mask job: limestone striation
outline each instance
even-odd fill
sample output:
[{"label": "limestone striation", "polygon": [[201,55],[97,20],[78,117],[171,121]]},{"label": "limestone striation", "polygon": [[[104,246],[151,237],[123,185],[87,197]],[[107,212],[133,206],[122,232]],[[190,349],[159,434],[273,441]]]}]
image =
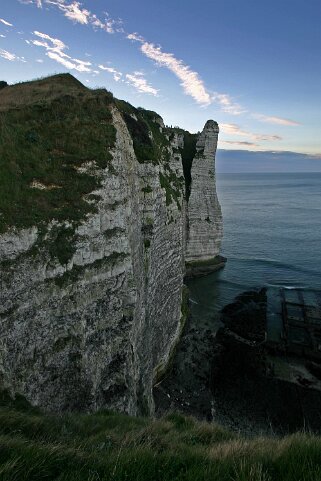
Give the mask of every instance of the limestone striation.
[{"label": "limestone striation", "polygon": [[[0,389],[25,396],[31,403],[50,411],[114,409],[133,414],[151,414],[154,409],[152,387],[165,371],[180,337],[186,316],[184,287],[185,255],[188,262],[208,260],[218,255],[222,230],[222,219],[215,191],[214,160],[218,130],[217,124],[209,121],[199,138],[181,130],[168,128],[156,113],[132,107],[103,90],[90,91],[69,75],[59,75],[47,79],[3,88],[0,92],[0,173],[1,185],[0,208]],[[187,195],[190,175],[192,180],[189,201]],[[197,153],[189,169],[196,148]]]}]

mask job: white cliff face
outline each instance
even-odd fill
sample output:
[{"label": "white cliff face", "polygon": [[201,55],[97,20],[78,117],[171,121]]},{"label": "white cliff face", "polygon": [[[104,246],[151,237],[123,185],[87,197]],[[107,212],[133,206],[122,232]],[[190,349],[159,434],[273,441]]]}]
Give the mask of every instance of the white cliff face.
[{"label": "white cliff face", "polygon": [[[111,171],[105,170],[99,191],[100,198],[96,214],[90,216],[78,227],[73,256],[65,267],[51,260],[46,249],[40,250],[34,255],[26,253],[2,268],[1,285],[1,338],[3,348],[1,352],[1,385],[13,392],[21,393],[34,404],[54,411],[78,409],[94,410],[106,405],[132,413],[137,411],[135,387],[135,360],[130,338],[137,296],[137,286],[134,281],[134,271],[132,245],[132,214],[138,204],[139,182],[134,167],[135,159],[129,134],[121,130],[123,122],[119,114],[115,121],[117,137]],[[138,217],[135,243],[140,247],[140,226]]]},{"label": "white cliff face", "polygon": [[196,155],[192,162],[190,195],[188,201],[186,225],[186,260],[188,273],[191,274],[193,269],[200,274],[206,273],[210,270],[216,270],[216,266],[222,266],[222,259],[218,258],[223,234],[223,226],[221,209],[216,192],[215,165],[215,158],[219,129],[217,123],[213,121],[208,121],[198,139],[196,146]]},{"label": "white cliff face", "polygon": [[[50,411],[79,410],[93,411],[102,408],[114,409],[133,414],[149,414],[153,412],[152,387],[166,369],[183,328],[184,317],[181,311],[185,268],[185,247],[187,260],[206,259],[217,255],[222,231],[221,216],[215,190],[214,158],[218,129],[213,123],[206,124],[197,144],[198,152],[204,151],[202,157],[194,159],[192,171],[192,187],[188,207],[188,229],[182,160],[179,152],[184,146],[184,135],[177,133],[170,137],[160,117],[153,118],[153,129],[148,134],[149,138],[164,137],[158,160],[139,162],[135,153],[133,141],[121,111],[114,104],[110,107],[116,134],[111,163],[104,169],[97,169],[95,176],[100,176],[100,186],[93,194],[96,211],[86,215],[77,227],[72,241],[72,254],[65,264],[51,255],[51,233],[58,229],[69,229],[69,223],[52,220],[40,229],[36,226],[21,230],[13,228],[0,236],[0,388],[24,395],[31,403]],[[80,168],[95,171],[95,162],[89,162]],[[138,122],[136,114],[131,113],[130,122]]]},{"label": "white cliff face", "polygon": [[[184,181],[180,155],[173,156],[170,145],[167,163],[138,163],[134,152],[133,143],[121,114],[116,108],[112,108],[113,122],[117,133],[111,166],[104,171],[100,188],[94,193],[100,197],[95,214],[91,214],[77,227],[72,258],[64,266],[49,257],[46,247],[31,252],[37,238],[37,228],[10,232],[0,236],[1,286],[0,294],[1,318],[0,385],[13,393],[20,393],[35,405],[54,411],[81,409],[92,410],[107,407],[135,414],[142,413],[147,414],[153,411],[152,387],[159,374],[166,366],[181,332],[181,307],[184,271]],[[173,175],[179,188],[176,199],[169,199],[169,192],[161,183]],[[60,225],[54,221],[48,227],[48,232]]]}]

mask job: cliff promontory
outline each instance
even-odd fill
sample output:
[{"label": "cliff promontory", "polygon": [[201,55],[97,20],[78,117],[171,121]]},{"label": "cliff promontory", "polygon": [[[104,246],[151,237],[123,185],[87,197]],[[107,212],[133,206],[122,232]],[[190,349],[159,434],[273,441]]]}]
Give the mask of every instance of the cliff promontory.
[{"label": "cliff promontory", "polygon": [[107,90],[89,90],[68,74],[2,88],[0,92],[0,346],[0,388],[23,395],[32,403],[52,411],[75,410],[95,410],[106,407],[134,414],[147,414],[153,412],[152,386],[165,370],[184,326],[186,294],[184,288],[185,260],[190,274],[199,267],[214,270],[220,263],[218,256],[222,232],[221,210],[216,196],[214,161],[218,131],[217,123],[208,120],[201,135],[194,135],[177,128],[167,128],[157,114],[116,99]]}]

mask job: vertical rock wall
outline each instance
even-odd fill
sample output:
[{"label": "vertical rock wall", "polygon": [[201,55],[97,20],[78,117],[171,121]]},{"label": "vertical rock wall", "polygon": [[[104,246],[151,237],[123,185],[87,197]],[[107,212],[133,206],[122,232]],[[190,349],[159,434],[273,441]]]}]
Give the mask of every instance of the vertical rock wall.
[{"label": "vertical rock wall", "polygon": [[[133,147],[133,142],[120,111],[112,107],[113,123],[116,129],[116,143],[112,153],[113,163],[102,172],[101,186],[94,194],[98,200],[96,213],[88,215],[77,229],[73,247],[73,255],[65,266],[49,256],[50,241],[42,246],[36,245],[40,235],[37,227],[20,231],[13,229],[0,237],[1,286],[0,293],[0,388],[24,395],[32,403],[50,411],[81,410],[95,410],[106,407],[134,414],[153,412],[152,385],[166,366],[182,330],[181,309],[184,269],[184,238],[185,220],[184,181],[180,154],[174,155],[172,147],[168,146],[167,161],[163,163],[138,163]],[[51,230],[61,226],[55,220],[46,227],[48,240]],[[169,179],[173,179],[176,186],[175,197]],[[94,169],[90,163],[85,168]]]}]

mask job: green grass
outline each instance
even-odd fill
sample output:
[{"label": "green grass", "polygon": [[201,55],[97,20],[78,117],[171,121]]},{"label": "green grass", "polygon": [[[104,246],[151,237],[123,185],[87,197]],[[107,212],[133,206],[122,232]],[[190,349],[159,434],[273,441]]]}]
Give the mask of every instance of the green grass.
[{"label": "green grass", "polygon": [[[106,167],[111,165],[112,158],[110,151],[115,144],[116,132],[112,122],[110,106],[113,101],[113,95],[104,90],[89,90],[69,74],[56,76],[3,88],[0,92],[0,234],[14,226],[20,228],[38,226],[40,234],[34,252],[47,242],[50,256],[65,265],[73,254],[74,237],[77,225],[90,213],[95,212],[96,208],[95,203],[85,201],[100,185],[101,174]],[[53,220],[60,222],[46,235],[47,225]]]},{"label": "green grass", "polygon": [[[180,199],[184,186],[184,178],[179,178],[169,169],[170,145],[168,138],[176,129],[164,128],[160,129],[158,113],[131,106],[126,102],[116,99],[106,90],[90,90],[69,74],[55,76],[10,86],[0,85],[0,128],[0,234],[14,226],[20,228],[36,225],[46,231],[46,226],[53,218],[69,231],[56,236],[58,244],[51,252],[61,262],[66,263],[72,254],[66,247],[73,239],[72,230],[90,213],[95,211],[95,203],[86,201],[100,185],[99,171],[108,168],[113,173],[111,150],[115,144],[116,132],[112,122],[110,106],[115,104],[121,112],[130,132],[138,161],[165,165],[166,171],[161,181],[166,193],[167,205],[175,200],[180,209]],[[184,132],[185,144],[182,154],[187,196],[189,191],[191,162],[195,153],[196,136]],[[150,192],[150,187],[146,187],[145,193]]]},{"label": "green grass", "polygon": [[174,201],[175,201],[179,210],[181,210],[181,202],[182,198],[183,188],[184,179],[178,178],[172,171],[168,170],[164,172],[166,174],[159,173],[160,184],[163,189],[164,187],[166,194],[166,206],[170,205]]},{"label": "green grass", "polygon": [[31,408],[21,399],[14,403],[5,398],[0,405],[0,481],[7,481],[110,481],[309,481],[321,480],[321,438],[302,433],[280,439],[258,438],[247,440],[229,432],[217,425],[199,422],[192,418],[176,414],[170,414],[158,420],[129,417],[125,415],[107,412],[92,414],[47,415]]},{"label": "green grass", "polygon": [[[94,208],[84,200],[84,196],[99,187],[99,175],[78,170],[90,161],[98,171],[105,168],[111,160],[110,150],[115,143],[115,130],[111,122],[112,118],[109,108],[113,98],[107,91],[91,91],[76,82],[71,84],[69,76],[58,76],[58,80],[54,77],[33,83],[23,84],[2,89],[0,93],[1,108],[0,117],[0,233],[6,231],[10,226],[25,227],[46,223],[51,220],[78,222]],[[60,87],[64,93],[39,99],[38,92],[57,81],[61,83]],[[15,105],[11,102],[15,92],[17,96],[26,97],[26,102]],[[41,185],[42,189],[33,187]],[[64,80],[68,81],[64,88]],[[31,101],[34,94],[34,102]]]},{"label": "green grass", "polygon": [[157,121],[160,117],[157,113],[140,108],[135,108],[127,102],[120,100],[116,100],[116,105],[121,112],[131,136],[132,137],[134,150],[138,161],[142,163],[147,162],[158,164],[163,162],[169,159],[169,154],[167,149],[169,142],[164,134],[160,131],[160,127]]}]

